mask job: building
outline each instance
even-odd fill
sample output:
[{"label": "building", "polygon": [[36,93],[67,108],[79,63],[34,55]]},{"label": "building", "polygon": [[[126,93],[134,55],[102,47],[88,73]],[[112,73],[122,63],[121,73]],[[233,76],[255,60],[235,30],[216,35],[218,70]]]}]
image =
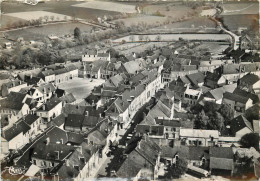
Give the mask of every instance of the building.
[{"label": "building", "polygon": [[55,83],[56,85],[60,83],[62,83],[69,80],[70,74],[67,70],[68,69],[62,68],[60,69],[54,70],[55,74]]},{"label": "building", "polygon": [[253,102],[250,98],[238,95],[234,93],[225,92],[223,95],[223,102],[229,105],[234,110],[239,112],[243,112],[242,113],[249,108],[253,106]]},{"label": "building", "polygon": [[39,76],[40,77],[47,83],[52,82],[56,81],[55,80],[55,72],[53,70],[49,69],[50,70],[45,70],[40,73]]},{"label": "building", "polygon": [[50,120],[60,115],[62,110],[62,101],[61,101],[57,98],[52,98],[42,105],[39,109],[35,111],[37,116],[41,117],[47,122],[52,121]]},{"label": "building", "polygon": [[10,81],[6,83],[3,83],[1,87],[1,92],[3,97],[5,97],[11,92],[19,92],[22,88],[26,88],[27,87],[27,83],[19,80],[12,80],[14,81]]},{"label": "building", "polygon": [[52,83],[46,83],[48,84],[44,84],[37,87],[32,87],[34,88],[29,89],[28,93],[33,99],[38,101],[39,102],[45,102],[51,98],[55,93],[56,88],[54,86]]},{"label": "building", "polygon": [[230,129],[232,134],[236,137],[240,137],[240,138],[244,135],[248,133],[252,133],[253,132],[253,128],[251,123],[242,115],[240,115],[231,120]]},{"label": "building", "polygon": [[239,79],[238,83],[238,87],[241,89],[251,93],[256,93],[254,94],[260,93],[260,79],[258,75],[252,74],[248,74],[244,76],[240,79]]},{"label": "building", "polygon": [[184,145],[193,146],[213,146],[217,144],[218,142],[219,136],[219,132],[216,130],[206,130],[194,129],[190,129],[180,128],[180,132],[179,135],[181,142],[183,142]]},{"label": "building", "polygon": [[30,126],[23,121],[24,120],[20,120],[16,122],[11,126],[11,127],[4,130],[3,129],[2,136],[6,141],[5,143],[9,151],[10,150],[15,150],[19,149],[23,146],[29,142],[30,134],[29,136]]}]

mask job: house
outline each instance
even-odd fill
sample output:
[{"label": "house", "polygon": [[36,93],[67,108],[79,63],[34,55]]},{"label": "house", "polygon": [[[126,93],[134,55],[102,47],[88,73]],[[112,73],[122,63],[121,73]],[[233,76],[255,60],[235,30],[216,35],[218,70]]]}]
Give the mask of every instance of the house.
[{"label": "house", "polygon": [[22,88],[26,88],[27,87],[27,83],[19,80],[12,80],[14,81],[10,81],[2,84],[1,89],[2,96],[5,97],[11,92],[19,92]]},{"label": "house", "polygon": [[213,89],[217,88],[218,86],[219,88],[218,81],[220,77],[220,75],[216,73],[208,72],[206,74],[205,81],[204,85]]},{"label": "house", "polygon": [[204,81],[205,77],[203,73],[199,72],[195,73],[194,73],[186,75],[186,76],[191,83],[191,86],[195,87],[198,88],[196,87],[201,87],[204,83]]},{"label": "house", "polygon": [[226,91],[223,95],[223,102],[229,105],[233,109],[239,112],[244,112],[249,108],[253,106],[253,102],[250,98],[238,95],[238,94],[227,92]]},{"label": "house", "polygon": [[200,90],[190,89],[188,85],[185,91],[184,90],[183,103],[193,105],[195,105],[199,99],[202,94],[202,90]]},{"label": "house", "polygon": [[35,138],[40,132],[40,125],[43,121],[41,117],[31,114],[26,115],[23,119],[22,117],[22,119],[26,124],[30,126],[29,135],[29,139],[31,140]]},{"label": "house", "polygon": [[45,102],[51,98],[55,93],[56,88],[54,86],[52,83],[46,83],[48,84],[43,84],[37,87],[32,87],[34,88],[29,89],[28,93],[33,99],[38,101],[41,102]]},{"label": "house", "polygon": [[45,83],[45,82],[42,78],[38,77],[31,77],[33,78],[29,78],[25,80],[28,84],[28,85],[32,85],[33,87],[33,85],[38,86]]},{"label": "house", "polygon": [[25,115],[29,114],[30,110],[30,108],[28,104],[26,102],[30,97],[29,95],[21,93],[15,92],[11,92],[8,96],[7,98],[0,100],[1,105],[0,110],[1,117],[2,116],[7,116],[7,119],[9,123],[9,127],[10,126],[16,121],[23,117]]},{"label": "house", "polygon": [[240,49],[243,50],[248,50],[249,48],[249,50],[253,49],[253,45],[252,41],[249,37],[248,35],[245,35],[241,37],[240,40]]},{"label": "house", "polygon": [[98,60],[110,61],[111,58],[110,53],[111,52],[107,53],[100,52],[93,50],[89,51],[88,51],[86,55],[82,55],[82,62],[84,63],[88,62],[92,62]]},{"label": "house", "polygon": [[77,132],[81,132],[82,130],[82,123],[84,119],[84,115],[70,114],[68,114],[68,116],[65,121],[64,128],[65,130],[70,131]]},{"label": "house", "polygon": [[39,78],[40,77],[47,83],[56,81],[55,80],[55,72],[53,70],[49,69],[50,70],[44,70],[39,74]]},{"label": "house", "polygon": [[36,115],[43,118],[44,120],[48,122],[52,119],[60,115],[62,110],[62,102],[57,98],[52,98],[45,103],[37,110],[36,111]]},{"label": "house", "polygon": [[232,176],[234,169],[234,155],[233,151],[231,147],[210,147],[209,153],[210,159],[210,163],[209,167],[212,174],[217,175],[219,174],[220,175]]},{"label": "house", "polygon": [[245,97],[250,98],[253,102],[253,104],[255,104],[259,102],[259,98],[256,94],[249,92],[246,91],[239,88],[237,88],[232,92],[235,94]]},{"label": "house", "polygon": [[39,75],[42,71],[42,69],[40,68],[35,68],[35,69],[24,71],[23,71],[17,74],[19,75],[17,76],[19,80],[26,81],[26,79],[33,77],[38,77]]},{"label": "house", "polygon": [[251,93],[260,93],[260,80],[259,76],[258,76],[254,74],[248,74],[244,76],[240,79],[239,79],[238,83],[238,87],[241,89]]},{"label": "house", "polygon": [[68,69],[62,68],[60,69],[54,70],[55,74],[55,83],[56,85],[60,83],[62,83],[69,80],[70,75],[68,71],[66,70]]},{"label": "house", "polygon": [[240,137],[240,138],[244,135],[248,133],[252,133],[253,132],[253,128],[251,123],[242,115],[240,115],[231,120],[230,129],[232,134],[236,137]]},{"label": "house", "polygon": [[6,147],[10,150],[16,150],[20,148],[29,142],[30,134],[29,136],[30,126],[23,121],[24,120],[20,120],[16,122],[15,122],[11,127],[6,129],[2,131],[2,136],[6,141],[8,147]]},{"label": "house", "polygon": [[74,79],[74,78],[79,76],[79,70],[75,65],[71,63],[72,64],[65,64],[64,66],[67,71],[69,75],[69,79]]},{"label": "house", "polygon": [[181,141],[184,145],[193,146],[191,145],[198,146],[213,146],[217,144],[218,142],[219,136],[219,132],[216,130],[208,130],[192,129],[180,128],[180,131],[179,136]]},{"label": "house", "polygon": [[[134,146],[135,145],[129,145],[126,149],[129,153],[127,157],[119,167],[116,171],[116,176],[120,178],[132,178],[135,180],[143,179],[154,180],[158,179],[158,175],[160,159],[160,150],[161,150],[159,146],[148,138],[145,137]],[[131,147],[135,147],[132,150]],[[124,170],[128,170],[127,172]]]},{"label": "house", "polygon": [[9,49],[13,48],[12,47],[12,46],[11,42],[7,42],[4,44],[4,48]]}]

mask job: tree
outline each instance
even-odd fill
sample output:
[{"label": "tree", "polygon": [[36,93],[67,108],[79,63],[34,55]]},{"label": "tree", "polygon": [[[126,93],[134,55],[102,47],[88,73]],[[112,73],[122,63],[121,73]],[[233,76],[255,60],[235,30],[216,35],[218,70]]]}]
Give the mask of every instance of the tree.
[{"label": "tree", "polygon": [[49,18],[49,16],[45,15],[47,16],[42,17],[45,19],[46,23],[48,22]]},{"label": "tree", "polygon": [[182,158],[178,158],[176,161],[176,163],[168,167],[167,171],[168,169],[168,171],[166,175],[167,178],[169,179],[180,178],[180,176],[186,173],[188,164],[187,160]]},{"label": "tree", "polygon": [[234,117],[234,110],[227,104],[223,103],[220,108],[219,111],[221,115],[222,115],[225,120],[225,125],[228,125]]},{"label": "tree", "polygon": [[241,137],[240,141],[239,141],[242,146],[242,147],[246,148],[250,148],[253,147],[257,150],[259,150],[259,134],[257,133],[248,133]]},{"label": "tree", "polygon": [[55,17],[53,15],[51,16],[50,17],[51,21],[54,21]]},{"label": "tree", "polygon": [[259,120],[259,114],[260,106],[257,104],[255,104],[255,105],[251,107],[245,111],[245,116],[247,119],[248,120],[251,122],[254,120]]},{"label": "tree", "polygon": [[8,66],[8,56],[4,55],[3,55],[1,56],[0,57],[0,67],[1,69],[5,69],[6,66]]},{"label": "tree", "polygon": [[159,35],[157,35],[155,39],[157,40],[155,41],[161,41],[161,36]]},{"label": "tree", "polygon": [[129,38],[129,40],[133,42],[134,40],[135,42],[135,36],[133,35],[132,34]]},{"label": "tree", "polygon": [[74,30],[74,38],[76,39],[80,39],[81,35],[81,31],[80,30],[77,26]]}]

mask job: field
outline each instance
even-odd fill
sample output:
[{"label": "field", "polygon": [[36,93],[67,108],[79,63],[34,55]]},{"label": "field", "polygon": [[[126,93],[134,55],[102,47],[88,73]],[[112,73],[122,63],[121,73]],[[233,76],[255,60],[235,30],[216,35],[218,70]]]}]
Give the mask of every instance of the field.
[{"label": "field", "polygon": [[59,84],[58,87],[67,91],[68,92],[73,94],[76,99],[80,99],[85,98],[90,94],[92,89],[96,86],[98,86],[105,82],[105,80],[101,79],[93,79],[93,82],[90,82],[91,79],[86,79],[78,78],[76,79],[70,80],[66,82]]},{"label": "field", "polygon": [[149,15],[145,16],[133,17],[125,19],[120,19],[112,21],[112,22],[123,21],[127,27],[128,26],[135,24],[133,25],[138,25],[140,23],[146,23],[147,25],[151,25],[155,24],[162,23],[167,19],[166,17],[156,16],[150,16]]},{"label": "field", "polygon": [[84,33],[90,32],[90,31],[92,28],[92,26],[87,25],[79,23],[60,23],[58,24],[54,24],[44,25],[40,27],[27,28],[25,29],[11,31],[4,33],[8,35],[10,39],[16,39],[19,37],[23,37],[25,41],[26,40],[40,40],[49,35],[54,35],[61,36],[67,34],[73,34],[75,28],[78,27],[79,27],[83,34]]},{"label": "field", "polygon": [[[4,15],[9,16],[22,19],[27,21],[34,20],[41,18],[45,17],[43,16],[48,16],[49,19],[46,21],[51,21],[50,17],[54,16],[54,20],[64,20],[64,17],[66,16],[67,20],[69,20],[73,18],[69,16],[68,16],[62,14],[55,13],[44,11],[32,11],[28,12],[24,12],[12,13],[8,13]],[[45,19],[42,20],[45,21]]]},{"label": "field", "polygon": [[251,29],[255,32],[258,32],[259,30],[259,19],[258,15],[224,15],[226,16],[221,16],[223,17],[223,21],[226,26],[232,31],[238,31],[236,30],[240,27],[248,27],[246,28]]},{"label": "field", "polygon": [[91,20],[97,21],[97,17],[100,17],[106,15],[115,15],[120,14],[119,12],[115,12],[102,10],[86,8],[71,6],[74,5],[78,4],[81,2],[73,1],[63,1],[62,3],[53,1],[47,1],[43,3],[39,3],[35,6],[28,5],[21,3],[13,3],[5,1],[6,2],[2,2],[2,11],[4,14],[11,13],[16,13],[21,12],[21,9],[23,12],[36,11],[42,11],[51,12],[68,16],[75,17],[75,18]]},{"label": "field", "polygon": [[186,21],[178,22],[166,25],[156,28],[157,29],[183,29],[181,28],[188,29],[189,31],[193,28],[215,28],[216,26],[216,24],[212,21],[209,19],[205,17],[195,17]]},{"label": "field", "polygon": [[160,4],[148,5],[143,8],[143,12],[146,14],[156,14],[158,12],[163,15],[173,18],[178,19],[184,17],[182,16],[186,16],[190,13],[192,13],[195,11],[190,8],[183,5],[172,3],[162,3],[164,4]]},{"label": "field", "polygon": [[12,26],[16,23],[19,22],[24,22],[22,23],[26,22],[26,21],[20,18],[19,18],[8,16],[4,14],[2,14],[1,17],[1,28],[7,27],[11,27]]},{"label": "field", "polygon": [[222,15],[229,15],[246,14],[258,14],[259,12],[259,4],[254,2],[241,3],[237,3],[238,2],[234,3],[225,3],[223,6],[224,11],[223,11]]},{"label": "field", "polygon": [[136,10],[134,5],[130,5],[122,4],[114,2],[95,1],[89,1],[84,3],[73,5],[75,7],[87,8],[94,9],[110,11],[112,11],[124,13],[136,13]]}]

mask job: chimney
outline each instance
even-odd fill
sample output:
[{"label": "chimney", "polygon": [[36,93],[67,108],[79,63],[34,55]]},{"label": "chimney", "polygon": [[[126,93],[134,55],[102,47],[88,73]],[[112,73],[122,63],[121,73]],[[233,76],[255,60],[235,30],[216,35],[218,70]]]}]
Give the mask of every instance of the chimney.
[{"label": "chimney", "polygon": [[66,160],[65,163],[66,161],[66,166],[69,167],[70,165],[69,164],[69,160],[67,158]]},{"label": "chimney", "polygon": [[19,81],[20,86],[22,83],[22,81]]},{"label": "chimney", "polygon": [[137,149],[141,149],[141,145],[139,140],[137,147],[139,148]]},{"label": "chimney", "polygon": [[46,108],[45,104],[44,103],[42,107],[44,111]]}]

